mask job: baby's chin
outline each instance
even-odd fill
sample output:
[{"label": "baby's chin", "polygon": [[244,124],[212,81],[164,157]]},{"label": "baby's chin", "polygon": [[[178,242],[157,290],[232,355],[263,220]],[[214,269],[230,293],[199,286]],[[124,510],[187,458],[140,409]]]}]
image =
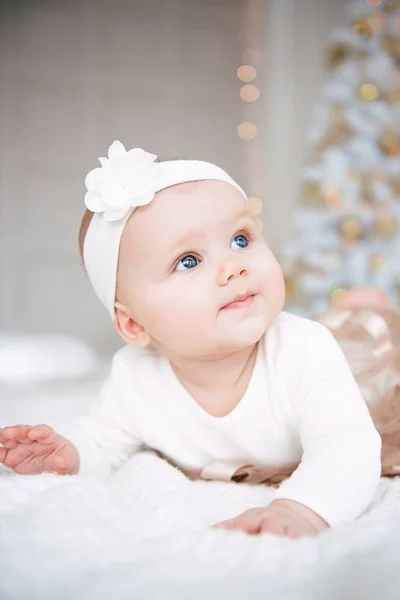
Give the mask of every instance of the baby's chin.
[{"label": "baby's chin", "polygon": [[268,329],[268,324],[265,318],[252,318],[254,319],[249,319],[244,322],[242,321],[235,324],[227,331],[225,333],[221,332],[219,343],[219,350],[230,351],[238,351],[249,347],[259,342]]},{"label": "baby's chin", "polygon": [[225,335],[227,340],[248,344],[258,342],[260,338],[264,335],[268,328],[276,318],[275,311],[270,310],[268,305],[262,297],[259,295],[255,297],[253,305],[243,308],[223,309],[223,312],[220,311],[218,322],[218,328],[221,332],[221,335]]}]

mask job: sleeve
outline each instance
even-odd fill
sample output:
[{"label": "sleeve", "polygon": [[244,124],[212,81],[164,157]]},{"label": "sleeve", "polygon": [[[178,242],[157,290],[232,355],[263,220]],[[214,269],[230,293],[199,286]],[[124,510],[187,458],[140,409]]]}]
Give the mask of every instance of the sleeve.
[{"label": "sleeve", "polygon": [[118,353],[114,358],[110,374],[103,384],[99,392],[99,399],[91,408],[87,415],[78,419],[77,426],[67,437],[76,447],[79,453],[80,465],[78,474],[89,475],[95,475],[103,478],[107,477],[133,454],[137,451],[142,444],[138,434],[134,416],[125,399],[128,396],[132,402],[132,394],[124,386],[129,386],[126,372],[127,366],[119,360]]},{"label": "sleeve", "polygon": [[293,349],[291,368],[287,369],[287,383],[294,411],[294,417],[298,427],[303,453],[300,465],[288,480],[283,483],[277,491],[275,499],[282,498],[294,500],[308,507],[327,521],[330,526],[356,519],[369,505],[378,485],[381,472],[381,438],[375,427],[363,397],[340,347],[329,330],[319,323],[310,322],[312,328]]}]

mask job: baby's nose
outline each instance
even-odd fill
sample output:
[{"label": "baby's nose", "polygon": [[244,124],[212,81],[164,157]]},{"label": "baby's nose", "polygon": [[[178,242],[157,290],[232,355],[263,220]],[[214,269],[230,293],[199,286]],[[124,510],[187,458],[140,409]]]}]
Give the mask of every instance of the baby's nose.
[{"label": "baby's nose", "polygon": [[231,258],[223,262],[220,267],[218,275],[218,281],[219,285],[224,285],[232,279],[239,277],[243,277],[248,275],[248,271],[246,266],[242,258],[238,257],[236,258]]}]

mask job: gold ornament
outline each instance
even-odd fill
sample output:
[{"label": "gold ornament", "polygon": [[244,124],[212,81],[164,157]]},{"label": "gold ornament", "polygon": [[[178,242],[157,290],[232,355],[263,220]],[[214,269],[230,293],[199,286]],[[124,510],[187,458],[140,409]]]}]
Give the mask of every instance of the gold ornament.
[{"label": "gold ornament", "polygon": [[385,213],[387,214],[378,215],[375,222],[374,227],[374,232],[377,236],[381,237],[386,238],[393,236],[397,231],[398,227],[398,223],[396,217],[389,212]]},{"label": "gold ornament", "polygon": [[353,133],[349,125],[344,124],[337,127],[332,127],[323,137],[318,144],[318,148],[321,152],[325,149],[335,145],[339,145],[347,140],[352,137]]},{"label": "gold ornament", "polygon": [[335,69],[339,66],[351,56],[351,47],[347,44],[343,42],[337,42],[328,47],[326,57],[326,61],[328,69]]},{"label": "gold ornament", "polygon": [[395,195],[400,197],[400,177],[396,177],[398,178],[393,178],[390,182],[390,186]]},{"label": "gold ornament", "polygon": [[400,38],[395,37],[393,36],[387,35],[383,37],[382,46],[385,52],[390,56],[400,56]]},{"label": "gold ornament", "polygon": [[320,184],[319,182],[308,181],[304,182],[301,196],[307,204],[323,204],[323,197]]},{"label": "gold ornament", "polygon": [[296,277],[290,276],[292,277],[285,278],[285,296],[287,301],[293,300],[294,297],[297,289],[297,282],[295,278]]},{"label": "gold ornament", "polygon": [[387,130],[382,133],[379,139],[379,146],[382,152],[387,155],[392,157],[397,156],[400,152],[400,137],[395,131]]},{"label": "gold ornament", "polygon": [[400,2],[399,2],[396,0],[387,0],[383,7],[385,11],[393,13],[394,12],[400,12]]},{"label": "gold ornament", "polygon": [[331,110],[330,117],[330,121],[331,125],[326,134],[322,138],[318,144],[318,149],[322,151],[329,147],[343,143],[350,138],[353,134],[351,127],[347,123],[343,106],[339,105],[335,105]]},{"label": "gold ornament", "polygon": [[380,96],[380,92],[378,88],[374,83],[370,82],[365,82],[360,84],[357,91],[360,98],[367,101],[371,101],[376,100]]},{"label": "gold ornament", "polygon": [[330,294],[330,299],[333,305],[337,304],[345,295],[349,290],[343,287],[339,287],[332,290]]},{"label": "gold ornament", "polygon": [[374,254],[369,257],[368,262],[368,269],[370,273],[375,274],[381,269],[387,257],[383,254],[381,254],[377,253],[379,254]]},{"label": "gold ornament", "polygon": [[342,235],[343,240],[352,242],[357,240],[361,238],[364,232],[364,227],[360,220],[355,217],[347,217],[341,222],[340,228]]},{"label": "gold ornament", "polygon": [[353,22],[353,28],[357,34],[358,35],[362,38],[364,39],[369,38],[373,34],[373,30],[370,23],[368,19],[364,18],[358,20]]}]

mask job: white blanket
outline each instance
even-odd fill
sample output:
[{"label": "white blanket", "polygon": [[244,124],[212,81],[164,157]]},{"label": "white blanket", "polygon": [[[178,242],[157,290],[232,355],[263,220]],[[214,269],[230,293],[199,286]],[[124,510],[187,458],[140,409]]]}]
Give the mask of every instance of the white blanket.
[{"label": "white blanket", "polygon": [[[148,451],[136,456],[107,482],[79,476],[65,477],[48,474],[37,476],[19,476],[0,466],[0,600],[76,600],[155,599],[159,600],[236,599],[310,600],[355,598],[387,600],[400,600],[400,479],[383,480],[371,506],[356,522],[340,526],[317,537],[293,540],[272,535],[251,536],[238,531],[213,530],[209,527],[218,521],[232,517],[249,508],[268,504],[274,491],[266,487],[217,482],[189,481],[177,470]],[[96,394],[99,378],[79,383],[0,390],[0,421],[2,426],[16,422],[47,422],[65,434],[77,415],[84,413]]]}]

